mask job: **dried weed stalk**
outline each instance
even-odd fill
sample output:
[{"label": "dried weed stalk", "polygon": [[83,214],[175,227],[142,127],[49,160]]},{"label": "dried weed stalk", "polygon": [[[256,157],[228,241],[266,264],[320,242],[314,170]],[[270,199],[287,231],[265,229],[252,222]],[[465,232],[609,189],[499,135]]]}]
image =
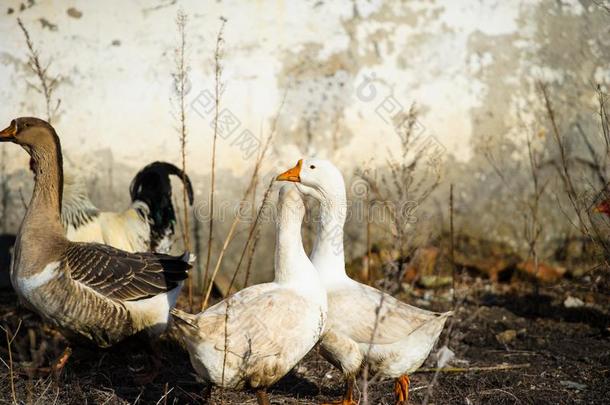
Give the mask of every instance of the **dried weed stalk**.
[{"label": "dried weed stalk", "polygon": [[533,260],[535,272],[534,283],[536,295],[539,291],[539,282],[538,278],[539,264],[538,243],[543,230],[542,224],[540,220],[540,203],[548,183],[546,182],[542,183],[540,178],[541,164],[541,154],[535,148],[532,143],[532,138],[528,133],[527,142],[529,167],[532,184],[532,190],[530,197],[526,203],[528,210],[524,215],[524,237],[528,244],[529,251],[529,255]]},{"label": "dried weed stalk", "polygon": [[[608,185],[605,181],[605,176],[601,176],[603,183],[599,192],[591,199],[582,197],[586,195],[577,188],[578,183],[574,178],[574,161],[569,154],[565,141],[558,127],[556,113],[552,104],[547,85],[539,81],[538,88],[542,96],[546,113],[550,122],[554,141],[558,149],[559,155],[558,162],[553,162],[562,184],[571,208],[577,219],[576,224],[566,215],[570,223],[578,229],[580,233],[602,249],[606,254],[606,258],[610,252],[610,245],[592,217],[592,207],[599,196],[606,194]],[[610,156],[610,130],[604,95],[598,87],[599,112],[601,123],[601,136],[606,147],[605,154],[602,158],[604,163],[604,167],[599,168],[599,172],[606,174],[607,157]]]},{"label": "dried weed stalk", "polygon": [[[182,235],[186,251],[191,250],[190,241],[189,216],[188,201],[186,183],[186,171],[187,166],[186,161],[187,132],[186,117],[185,98],[188,91],[189,73],[189,66],[186,54],[186,30],[188,22],[188,17],[182,10],[178,10],[176,18],[176,25],[178,33],[178,43],[174,51],[175,71],[173,75],[174,83],[178,107],[178,133],[180,145],[180,152],[183,190],[182,197],[183,208],[182,231]],[[193,300],[193,283],[192,276],[189,274],[188,283],[188,296],[189,308],[192,308]]]},{"label": "dried weed stalk", "polygon": [[[378,205],[389,214],[389,224],[386,224],[384,231],[389,234],[394,251],[398,253],[399,259],[385,264],[390,270],[386,281],[390,290],[397,291],[400,287],[400,281],[402,274],[403,261],[412,254],[417,245],[416,241],[417,233],[413,232],[415,212],[439,185],[441,179],[440,162],[430,154],[435,152],[430,150],[430,145],[425,134],[419,133],[416,108],[413,106],[398,119],[396,132],[400,139],[400,151],[397,157],[391,150],[387,162],[390,174],[377,175],[368,170],[356,171],[356,175],[366,182],[370,191],[371,199],[371,205]],[[422,167],[426,163],[428,168]],[[427,174],[431,172],[432,177]]]},{"label": "dried weed stalk", "polygon": [[[207,247],[207,255],[203,281],[203,293],[207,289],[211,290],[213,284],[213,280],[208,282],[209,270],[211,255],[214,220],[214,204],[215,182],[216,150],[216,146],[218,134],[218,121],[220,108],[221,96],[224,90],[222,82],[222,67],[223,47],[224,41],[223,34],[225,25],[227,20],[221,17],[221,24],[216,39],[216,45],[214,57],[215,63],[215,112],[213,124],[213,140],[212,149],[211,172],[211,180],[209,198],[209,229]],[[202,305],[202,310],[207,304],[207,297]],[[209,295],[206,293],[206,297]]]},{"label": "dried weed stalk", "polygon": [[[286,89],[271,126],[271,130],[269,135],[265,141],[255,163],[253,171],[248,185],[241,199],[241,202],[245,202],[254,191],[257,184],[261,166],[266,156],[277,129],[277,124],[286,99],[288,89]],[[225,238],[225,239],[210,281],[205,292],[204,298],[202,301],[202,310],[206,308],[208,303],[211,292],[214,282],[222,263],[226,251],[230,243],[233,239],[235,232],[240,221],[240,217],[236,215]],[[230,294],[230,288],[225,291],[225,295]]]},{"label": "dried weed stalk", "polygon": [[29,33],[22,21],[18,17],[17,21],[20,28],[24,35],[29,54],[28,65],[38,78],[40,83],[40,87],[28,82],[29,85],[44,96],[46,113],[48,122],[51,123],[54,116],[57,112],[62,100],[58,99],[53,107],[53,94],[56,89],[59,82],[59,77],[52,77],[48,75],[48,70],[51,65],[51,61],[47,62],[45,66],[41,61],[39,52],[34,46]]}]

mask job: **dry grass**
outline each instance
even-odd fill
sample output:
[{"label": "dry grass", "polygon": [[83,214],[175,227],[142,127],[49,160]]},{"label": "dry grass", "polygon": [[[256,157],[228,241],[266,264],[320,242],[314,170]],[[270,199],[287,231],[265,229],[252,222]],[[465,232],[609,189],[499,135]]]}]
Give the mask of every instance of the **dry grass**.
[{"label": "dry grass", "polygon": [[51,65],[50,59],[46,64],[42,63],[39,52],[35,47],[28,31],[22,21],[18,17],[17,21],[21,30],[24,35],[29,53],[28,65],[38,78],[39,82],[39,87],[29,82],[28,85],[44,96],[47,121],[50,123],[60,107],[61,99],[54,100],[53,95],[59,83],[59,77],[54,77],[49,74],[49,69]]},{"label": "dry grass", "polygon": [[[284,93],[282,101],[276,113],[271,126],[270,132],[265,141],[257,157],[249,183],[241,199],[241,203],[247,201],[248,197],[255,192],[258,178],[261,168],[270,148],[271,143],[276,133],[278,121],[287,96],[288,88]],[[220,269],[225,253],[234,237],[237,227],[240,221],[239,216],[235,216],[229,228],[229,230],[225,238],[210,281],[205,292],[202,302],[202,310],[206,308],[210,297],[214,281]],[[232,291],[228,288],[224,293],[226,297]],[[244,248],[246,249],[251,237],[250,235]],[[255,228],[254,223],[251,229]],[[233,285],[234,280],[230,283]],[[253,233],[250,230],[249,234]]]},{"label": "dry grass", "polygon": [[8,182],[8,178],[6,170],[6,149],[4,144],[0,148],[0,232],[5,233],[7,232],[7,226],[8,212],[10,197],[10,190]]},{"label": "dry grass", "polygon": [[212,148],[211,171],[211,179],[209,197],[209,229],[207,247],[207,254],[203,280],[203,287],[202,292],[206,295],[202,302],[202,311],[206,307],[209,295],[207,291],[211,291],[213,284],[213,278],[208,282],[209,268],[210,264],[214,222],[214,204],[215,182],[216,154],[216,148],[218,133],[218,123],[221,95],[223,91],[222,76],[222,67],[223,45],[224,41],[223,34],[224,28],[227,20],[221,17],[221,24],[216,39],[216,45],[214,57],[215,65],[215,109],[213,125],[213,139]]},{"label": "dry grass", "polygon": [[[418,133],[417,111],[413,105],[409,111],[399,116],[396,123],[397,133],[400,140],[400,151],[396,154],[389,150],[390,157],[386,162],[390,172],[379,174],[370,170],[357,170],[356,175],[367,183],[366,206],[369,213],[372,205],[376,205],[385,211],[389,219],[387,223],[375,224],[382,234],[378,241],[389,244],[400,258],[386,262],[386,275],[383,287],[393,292],[399,291],[405,260],[412,255],[415,249],[423,243],[424,231],[415,229],[418,222],[415,217],[416,212],[439,185],[441,180],[440,164],[439,160],[430,160],[428,154],[433,153],[422,139],[424,134]],[[371,238],[369,229],[367,229],[367,239]],[[370,226],[367,212],[367,228]],[[367,252],[370,248],[370,240],[367,244]],[[370,197],[371,204],[368,203]]]},{"label": "dry grass", "polygon": [[[592,209],[595,203],[599,201],[600,196],[605,199],[608,195],[607,189],[608,184],[605,180],[605,174],[608,170],[608,157],[610,157],[610,132],[608,116],[606,110],[606,96],[597,88],[601,131],[599,136],[605,148],[602,159],[593,158],[593,162],[589,162],[589,167],[594,167],[599,174],[600,181],[602,182],[600,186],[591,186],[575,180],[576,169],[574,165],[575,159],[570,156],[564,137],[560,131],[555,110],[551,100],[551,96],[546,84],[539,82],[538,87],[541,94],[545,109],[552,131],[553,139],[558,151],[558,159],[553,162],[562,185],[564,194],[570,204],[569,211],[576,216],[576,223],[570,219],[571,215],[559,204],[559,208],[564,212],[568,222],[584,236],[602,249],[605,253],[603,260],[607,268],[608,266],[607,258],[610,253],[610,247],[604,232],[592,217]],[[589,193],[588,187],[599,187],[594,193]],[[588,145],[593,156],[598,155]],[[586,198],[587,194],[594,196]]]},{"label": "dry grass", "polygon": [[[504,285],[466,279],[457,287],[467,292],[465,301],[456,313],[449,344],[459,360],[449,365],[457,370],[439,373],[428,403],[465,405],[467,398],[472,405],[495,404],[603,404],[606,399],[607,369],[610,365],[610,342],[605,327],[610,319],[608,294],[595,293],[595,307],[566,309],[562,302],[567,293],[583,298],[592,293],[586,284],[569,282],[542,288],[538,298],[530,294],[528,285]],[[110,404],[202,403],[234,405],[254,402],[253,392],[213,389],[210,400],[203,396],[209,387],[196,381],[187,355],[182,349],[168,341],[161,342],[160,348],[163,364],[155,381],[144,386],[133,380],[137,370],[151,366],[139,343],[125,343],[108,350],[94,350],[74,345],[74,352],[62,375],[56,380],[45,374],[37,374],[31,368],[30,353],[38,351],[41,346],[47,346],[49,351],[40,367],[44,367],[63,350],[63,341],[53,350],[52,331],[35,317],[24,312],[15,312],[15,296],[4,291],[0,297],[0,321],[2,327],[15,331],[21,318],[24,322],[18,332],[12,333],[13,372],[16,403],[61,404],[105,403]],[[343,391],[342,375],[313,350],[292,372],[269,390],[273,403],[310,405],[339,399]],[[434,377],[435,360],[430,358],[421,373],[412,374],[411,381],[410,404],[422,404],[428,387]],[[369,404],[393,404],[392,381],[370,380],[368,388]],[[0,362],[0,403],[13,403],[9,368]],[[508,329],[517,331],[517,337],[506,345],[499,342],[495,335]],[[425,290],[414,290],[409,295],[402,294],[398,297],[409,302],[424,296]],[[430,309],[445,310],[451,303],[440,298],[432,300]],[[9,359],[5,343],[0,349],[0,358],[8,365]],[[588,386],[583,390],[577,390],[566,385],[566,380]],[[447,341],[448,329],[441,338],[442,343]],[[35,331],[36,338],[31,340],[29,330]],[[445,291],[436,293],[438,297],[445,295]]]},{"label": "dry grass", "polygon": [[[180,146],[180,157],[182,173],[182,180],[183,190],[182,194],[183,216],[181,229],[185,250],[190,251],[191,247],[190,241],[189,210],[186,183],[187,161],[186,163],[187,131],[185,100],[189,78],[189,66],[186,53],[187,49],[186,34],[186,30],[188,22],[188,17],[182,10],[178,10],[176,18],[176,24],[178,35],[178,43],[174,51],[175,72],[173,74],[174,84],[178,107],[178,131]],[[188,294],[189,308],[192,308],[193,302],[193,276],[189,275],[187,286]]]}]

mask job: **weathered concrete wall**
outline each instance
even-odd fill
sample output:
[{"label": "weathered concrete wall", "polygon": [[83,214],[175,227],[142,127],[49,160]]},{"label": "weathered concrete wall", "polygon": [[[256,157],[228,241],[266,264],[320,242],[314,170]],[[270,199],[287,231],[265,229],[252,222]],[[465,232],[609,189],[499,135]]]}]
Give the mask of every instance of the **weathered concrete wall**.
[{"label": "weathered concrete wall", "polygon": [[[191,16],[188,28],[192,89],[188,97],[191,102],[205,90],[213,90],[213,50],[220,16],[226,17],[223,106],[229,109],[241,123],[237,132],[247,129],[257,136],[266,131],[288,86],[276,151],[288,161],[307,151],[364,160],[383,153],[392,145],[391,127],[375,111],[389,94],[405,108],[416,101],[422,110],[421,123],[460,161],[472,156],[472,138],[482,133],[507,133],[514,125],[516,106],[528,100],[531,89],[524,85],[539,76],[561,81],[572,79],[574,69],[582,86],[593,79],[606,84],[610,78],[607,63],[607,15],[588,2],[471,1],[407,2],[287,2],[213,1],[151,2],[33,2],[4,1],[0,26],[0,83],[3,101],[0,119],[4,122],[17,115],[44,115],[41,97],[27,84],[37,82],[26,66],[27,54],[15,17],[23,19],[44,59],[53,61],[49,72],[62,78],[55,95],[62,101],[55,121],[69,157],[104,148],[110,149],[116,161],[140,166],[153,158],[179,156],[171,111],[173,51],[176,42],[175,15],[179,6]],[[193,170],[204,172],[208,169],[211,131],[208,116],[202,117],[191,111],[189,153]],[[248,160],[234,158],[242,154],[230,138],[220,144],[221,165],[239,172],[249,167]],[[357,95],[366,78],[376,78],[376,97]],[[587,66],[578,66],[572,54],[577,53]],[[26,159],[20,156],[9,166],[18,167]]]},{"label": "weathered concrete wall", "polygon": [[[550,83],[563,130],[570,132],[577,121],[589,132],[597,129],[594,85],[606,90],[610,82],[610,15],[592,1],[484,1],[216,1],[94,2],[79,0],[68,2],[4,1],[0,10],[0,97],[0,125],[19,115],[44,115],[43,99],[33,87],[38,82],[27,66],[27,51],[15,18],[23,19],[44,61],[51,60],[50,74],[61,78],[55,96],[62,101],[53,122],[60,133],[69,166],[96,182],[92,188],[100,207],[125,206],[127,183],[140,166],[157,159],[179,161],[173,82],[174,49],[177,42],[175,16],[179,7],[189,15],[188,44],[190,71],[188,156],[190,171],[202,180],[196,184],[201,197],[205,196],[211,155],[211,114],[206,112],[214,84],[214,48],[221,15],[228,19],[224,36],[222,109],[233,119],[219,143],[219,164],[223,186],[241,190],[254,162],[256,143],[242,144],[245,134],[260,139],[267,135],[276,112],[286,95],[266,173],[291,164],[301,155],[312,154],[335,159],[348,175],[365,164],[384,166],[388,152],[398,145],[391,117],[417,102],[422,139],[433,142],[445,160],[445,184],[451,181],[460,185],[463,224],[506,235],[511,220],[503,221],[490,201],[503,202],[502,193],[510,193],[489,167],[488,152],[517,174],[522,166],[513,164],[525,155],[524,141],[528,133],[539,133],[547,125],[541,118],[542,106],[535,84],[540,80]],[[7,173],[27,168],[27,156],[10,146],[1,145]],[[527,185],[525,179],[512,183],[521,189]]]}]

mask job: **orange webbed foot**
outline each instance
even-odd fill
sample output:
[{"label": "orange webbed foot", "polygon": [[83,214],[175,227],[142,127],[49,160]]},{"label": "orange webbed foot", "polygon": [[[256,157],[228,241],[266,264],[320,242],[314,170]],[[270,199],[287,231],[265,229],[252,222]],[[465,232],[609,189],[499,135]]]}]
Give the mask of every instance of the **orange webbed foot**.
[{"label": "orange webbed foot", "polygon": [[396,379],[394,388],[394,392],[396,400],[396,405],[407,405],[408,401],[408,396],[410,381],[409,377],[407,375],[403,375]]},{"label": "orange webbed foot", "polygon": [[329,403],[324,403],[321,405],[358,405],[358,402],[354,400],[353,395],[353,389],[355,382],[353,377],[348,377],[346,381],[345,392],[342,400],[337,401]]},{"label": "orange webbed foot", "polygon": [[60,376],[70,357],[72,353],[72,349],[68,346],[63,352],[60,357],[56,359],[56,360],[51,366],[51,370],[53,374],[57,377],[59,377]]}]

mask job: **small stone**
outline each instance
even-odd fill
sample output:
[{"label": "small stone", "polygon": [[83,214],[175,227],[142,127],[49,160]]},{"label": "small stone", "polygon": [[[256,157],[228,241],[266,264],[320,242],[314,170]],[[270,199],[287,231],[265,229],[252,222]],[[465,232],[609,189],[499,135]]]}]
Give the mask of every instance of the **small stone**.
[{"label": "small stone", "polygon": [[572,381],[568,380],[561,380],[560,383],[563,386],[570,389],[581,390],[587,389],[587,385]]},{"label": "small stone", "polygon": [[112,41],[111,44],[113,46],[119,46],[121,45],[121,41],[117,39],[116,39]]},{"label": "small stone", "polygon": [[515,339],[517,335],[516,331],[512,329],[509,329],[504,331],[497,334],[496,336],[496,340],[500,343],[505,345],[508,344]]},{"label": "small stone", "polygon": [[418,282],[422,287],[432,289],[440,288],[452,284],[452,277],[448,276],[442,276],[426,275],[421,277]]},{"label": "small stone", "polygon": [[423,299],[416,299],[415,304],[420,307],[428,307],[430,306],[430,302]]},{"label": "small stone", "polygon": [[436,354],[437,362],[437,366],[438,368],[442,368],[446,366],[449,362],[455,358],[455,353],[445,345],[446,346],[443,346],[438,350]]},{"label": "small stone", "polygon": [[584,306],[584,302],[580,299],[575,297],[569,296],[564,300],[564,306],[567,308],[578,308]]},{"label": "small stone", "polygon": [[79,19],[82,17],[82,12],[77,9],[73,7],[67,9],[67,13],[70,17],[74,18]]}]

